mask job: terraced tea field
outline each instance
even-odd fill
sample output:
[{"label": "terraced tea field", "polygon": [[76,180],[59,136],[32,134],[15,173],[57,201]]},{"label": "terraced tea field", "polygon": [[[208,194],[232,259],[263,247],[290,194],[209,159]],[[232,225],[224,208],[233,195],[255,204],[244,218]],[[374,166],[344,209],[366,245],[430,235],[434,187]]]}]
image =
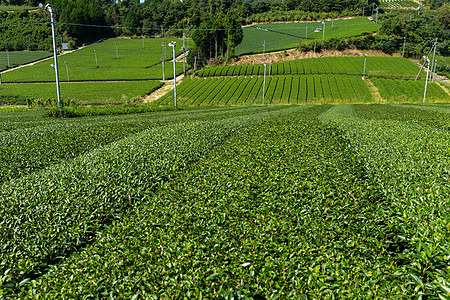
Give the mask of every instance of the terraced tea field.
[{"label": "terraced tea field", "polygon": [[7,298],[77,298],[88,295],[94,298],[276,298],[410,298],[422,295],[441,299],[448,297],[450,236],[449,228],[450,106],[443,105],[330,105],[223,107],[132,115],[74,119],[43,119],[39,111],[0,114],[1,189],[0,194],[0,296]]},{"label": "terraced tea field", "polygon": [[[66,54],[59,56],[59,76],[61,81],[68,81],[67,73],[69,73],[69,81],[99,81],[122,80],[157,80],[162,79],[162,68],[161,61],[163,54],[162,39],[145,39],[144,44],[142,39],[128,39],[114,38],[102,41],[71,53]],[[50,60],[2,74],[2,78],[4,82],[55,82],[55,77],[54,71],[51,64],[54,63]],[[167,62],[165,65],[165,75],[167,79],[173,78],[173,65]],[[172,59],[172,53],[167,45],[166,54],[166,60]],[[181,74],[183,69],[181,63],[177,63],[177,74]],[[178,39],[174,39],[178,45],[182,45],[182,41]],[[181,47],[177,47],[178,55]]]},{"label": "terraced tea field", "polygon": [[[362,80],[362,75],[364,71],[364,57],[325,57],[285,61],[266,66],[266,84],[264,88],[264,99],[263,101],[264,69],[263,65],[258,64],[211,67],[199,71],[195,74],[201,78],[184,80],[177,89],[177,97],[181,105],[190,106],[257,104],[277,104],[322,103],[368,103],[376,101],[399,102],[414,102],[423,101],[425,81],[404,80],[415,78],[419,70],[418,66],[409,60],[397,57],[367,57],[366,66],[366,75],[369,80]],[[427,102],[450,101],[450,96],[445,90],[435,83],[429,82],[427,92]],[[174,102],[174,93],[169,93],[157,101],[163,105],[169,105]]]},{"label": "terraced tea field", "polygon": [[[237,46],[234,54],[239,55],[257,53],[262,53],[264,40],[266,45],[266,51],[275,51],[294,48],[301,43],[314,41],[316,38],[318,42],[322,41],[323,36],[323,32],[313,32],[318,28],[323,28],[323,24],[321,22],[299,22],[283,23],[261,24],[250,26],[244,28],[244,37],[242,43]],[[325,41],[334,38],[343,38],[361,35],[362,32],[376,32],[381,26],[373,22],[364,17],[352,18],[325,22]]]},{"label": "terraced tea field", "polygon": [[[61,96],[64,101],[84,105],[103,105],[108,104],[112,105],[123,104],[131,99],[144,96],[150,93],[160,87],[162,83],[158,81],[123,81],[121,82],[74,82],[70,83],[64,82],[60,83],[61,89]],[[0,104],[27,105],[27,99],[38,100],[43,102],[56,99],[56,87],[54,83],[47,83],[33,84],[30,83],[26,84],[4,84],[0,85]]]},{"label": "terraced tea field", "polygon": [[[373,98],[364,82],[359,76],[335,75],[308,75],[304,76],[292,75],[278,75],[266,78],[265,96],[263,101],[263,76],[242,77],[197,79],[185,79],[181,85],[177,88],[177,99],[182,105],[195,106],[261,104],[289,104],[331,102],[373,102]],[[160,104],[169,105],[174,102],[173,93],[168,93],[158,101]]]},{"label": "terraced tea field", "polygon": [[[301,75],[308,74],[335,74],[358,75],[362,76],[364,71],[364,57],[341,56],[343,57],[328,57],[312,58],[293,60],[269,64],[269,58],[266,59],[267,67],[266,74],[281,75],[286,75],[297,74]],[[366,75],[376,77],[403,79],[414,79],[419,71],[418,66],[406,59],[398,57],[379,57],[369,56],[366,60]],[[262,64],[252,64],[250,65],[238,65],[214,67],[206,68],[197,72],[196,75],[200,77],[233,76],[264,75],[264,68]]]},{"label": "terraced tea field", "polygon": [[[36,61],[51,56],[52,54],[51,52],[41,51],[0,51],[0,71],[1,71],[21,65]],[[9,61],[9,66],[8,64]]]}]

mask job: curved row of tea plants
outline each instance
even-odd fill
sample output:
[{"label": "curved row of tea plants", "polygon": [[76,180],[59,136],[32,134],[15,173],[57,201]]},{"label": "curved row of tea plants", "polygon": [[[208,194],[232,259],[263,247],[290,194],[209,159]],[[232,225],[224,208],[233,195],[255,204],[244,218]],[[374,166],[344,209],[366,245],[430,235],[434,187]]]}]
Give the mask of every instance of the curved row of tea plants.
[{"label": "curved row of tea plants", "polygon": [[340,131],[320,124],[316,117],[330,107],[316,106],[311,108],[297,107],[289,109],[290,114],[248,127],[246,131],[232,137],[197,163],[190,166],[175,179],[161,186],[161,190],[144,193],[142,202],[125,218],[115,220],[110,228],[99,234],[97,241],[54,267],[45,275],[23,289],[21,297],[75,297],[81,294],[96,297],[129,298],[135,297],[146,298],[231,298],[241,296],[245,298],[286,298],[338,296],[350,298],[361,296],[370,297],[400,294],[402,281],[394,275],[394,261],[389,257],[388,244],[383,241],[389,233],[381,231],[377,224],[384,217],[379,213],[385,202],[363,168],[354,158],[354,153]]},{"label": "curved row of tea plants", "polygon": [[[449,268],[448,263],[448,209],[449,187],[444,185],[448,177],[448,131],[440,130],[429,132],[430,127],[403,120],[369,120],[356,115],[351,106],[292,107],[283,111],[287,113],[257,124],[249,124],[199,160],[178,173],[178,177],[161,185],[159,189],[143,192],[141,200],[125,218],[114,220],[109,228],[99,233],[95,242],[55,265],[43,276],[17,289],[20,298],[75,298],[83,294],[95,298],[231,298],[375,298],[448,297]],[[356,107],[361,114],[369,116],[377,107]],[[437,169],[428,170],[425,161],[435,165]],[[431,136],[432,144],[425,143]],[[413,150],[403,146],[411,144]],[[404,170],[417,172],[404,174]],[[417,167],[414,163],[425,163]]]},{"label": "curved row of tea plants", "polygon": [[[35,126],[0,132],[0,183],[23,176],[65,160],[74,158],[101,145],[105,145],[125,137],[153,127],[165,126],[169,124],[184,122],[190,120],[218,120],[235,116],[244,115],[252,112],[256,113],[266,109],[259,107],[235,109],[226,109],[218,111],[204,110],[184,112],[163,112],[122,117],[112,117],[90,118],[78,120],[41,121]],[[4,118],[4,122],[12,122],[13,118],[8,119]]]},{"label": "curved row of tea plants", "polygon": [[[450,218],[449,200],[450,196],[450,132],[448,126],[432,120],[424,121],[421,117],[411,116],[411,111],[400,112],[396,107],[389,113],[383,112],[387,107],[360,106],[355,110],[350,106],[341,105],[335,107],[321,116],[322,121],[335,125],[345,131],[353,149],[369,174],[377,184],[379,190],[386,199],[386,204],[383,208],[385,216],[380,225],[391,229],[390,243],[395,250],[396,269],[395,273],[405,281],[404,290],[420,297],[432,297],[444,299],[449,297],[450,266]],[[421,114],[420,109],[414,113]],[[437,113],[436,117],[443,117]]]},{"label": "curved row of tea plants", "polygon": [[[348,56],[342,57],[330,57],[312,58],[293,60],[269,64],[269,59],[267,54],[266,59],[267,66],[266,70],[267,74],[278,75],[303,74],[334,74],[363,75],[364,69],[364,57],[352,57]],[[412,62],[406,59],[398,57],[376,57],[368,56],[366,62],[366,75],[375,77],[398,78],[415,78],[420,68]],[[215,67],[211,67],[196,72],[196,76],[203,77],[232,76],[264,75],[264,67],[260,64],[251,64],[249,65],[238,65]]]},{"label": "curved row of tea plants", "polygon": [[265,107],[258,113],[247,111],[244,116],[215,121],[189,121],[148,129],[104,146],[99,147],[72,160],[65,161],[38,172],[3,183],[0,193],[0,208],[2,212],[0,219],[0,240],[1,244],[0,259],[0,278],[3,293],[13,293],[32,278],[39,275],[52,263],[95,240],[98,231],[108,226],[113,220],[122,218],[124,213],[139,203],[145,193],[156,189],[163,183],[171,180],[189,164],[197,160],[229,137],[252,123],[259,122],[271,116],[284,113],[285,109]]},{"label": "curved row of tea plants", "polygon": [[[264,82],[263,77],[259,76],[249,77],[185,79],[177,88],[177,100],[181,105],[194,106],[225,105],[234,105],[259,103],[274,104],[323,103],[321,102],[329,103],[346,101],[355,102],[373,102],[373,97],[364,81],[358,76],[336,75],[305,75],[303,76],[278,76],[266,77],[265,96],[263,102],[263,86]],[[170,104],[174,102],[173,93],[168,93],[159,100],[160,104]]]}]

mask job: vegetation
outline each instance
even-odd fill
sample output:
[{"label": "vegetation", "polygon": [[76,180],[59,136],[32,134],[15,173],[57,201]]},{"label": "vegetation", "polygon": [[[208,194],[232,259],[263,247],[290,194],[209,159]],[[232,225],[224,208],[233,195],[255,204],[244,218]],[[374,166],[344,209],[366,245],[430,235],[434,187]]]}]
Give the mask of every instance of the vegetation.
[{"label": "vegetation", "polygon": [[[6,175],[1,191],[0,239],[3,246],[0,255],[1,290],[4,296],[22,298],[75,298],[81,295],[120,298],[197,298],[202,297],[293,298],[308,297],[377,298],[448,297],[449,270],[447,253],[449,248],[448,205],[449,107],[445,105],[402,106],[359,105],[277,106],[204,109],[135,115],[61,120],[43,120],[34,113],[1,115],[2,163]],[[34,170],[29,170],[24,160],[44,162],[41,166],[33,163]]]},{"label": "vegetation", "polygon": [[[258,77],[248,78],[243,77],[204,79],[185,79],[177,89],[177,99],[181,105],[188,106],[192,105],[197,106],[222,105],[263,104],[295,104],[310,103],[372,102],[373,98],[364,82],[359,76],[335,75],[330,74],[328,75],[309,75],[303,76],[289,75],[266,77],[266,84],[264,102],[262,89],[263,83],[263,77]],[[166,105],[173,103],[173,93],[168,93],[157,102]]]},{"label": "vegetation", "polygon": [[[261,24],[251,26],[244,28],[244,38],[241,44],[236,47],[236,55],[255,53],[262,53],[264,40],[266,44],[266,51],[271,51],[287,49],[296,47],[300,44],[316,40],[322,42],[323,32],[313,32],[318,28],[323,28],[323,23],[319,22],[283,23]],[[361,17],[341,20],[329,21],[325,21],[325,41],[335,38],[340,39],[360,35],[364,32],[376,32],[381,26],[370,21],[367,18]]]},{"label": "vegetation", "polygon": [[[162,71],[161,60],[163,57],[163,50],[161,45],[162,39],[117,39],[108,39],[88,46],[77,51],[59,56],[59,73],[61,81],[67,81],[67,68],[68,69],[70,81],[92,81],[162,79]],[[54,71],[51,65],[53,61],[45,61],[34,65],[22,68],[3,74],[2,79],[5,82],[48,82],[55,81]],[[165,63],[165,75],[166,79],[173,78],[173,67],[172,63]],[[168,60],[172,58],[172,49],[167,46],[165,59]],[[181,51],[182,40],[174,39],[177,43],[177,56]],[[177,74],[181,74],[183,69],[182,63],[177,63]]]},{"label": "vegetation", "polygon": [[[130,81],[126,82],[73,82],[69,83],[65,82],[60,83],[61,96],[65,103],[69,103],[72,105],[112,105],[131,104],[138,98],[147,95],[160,87],[163,83],[156,81]],[[4,84],[0,85],[0,104],[20,105],[41,106],[55,105],[56,100],[56,87],[55,83],[46,83],[42,84]]]},{"label": "vegetation", "polygon": [[0,72],[6,69],[15,67],[39,60],[48,57],[53,54],[49,52],[37,51],[2,51],[0,54]]},{"label": "vegetation", "polygon": [[[276,63],[267,66],[267,74],[281,75],[300,74],[335,74],[358,75],[363,75],[364,69],[364,57],[323,57],[321,58],[314,58],[294,60]],[[411,79],[417,76],[419,69],[414,63],[406,59],[395,57],[376,57],[368,56],[366,60],[366,75],[377,77]],[[197,72],[196,75],[202,77],[225,76],[252,75],[263,75],[264,69],[262,65],[250,65],[246,66],[236,65],[224,67],[211,67]],[[265,62],[268,63],[267,57]],[[241,72],[244,67],[245,69]]]},{"label": "vegetation", "polygon": [[[402,81],[378,78],[373,78],[372,80],[375,85],[378,89],[380,93],[383,98],[389,101],[410,101],[415,102],[423,100],[424,95],[425,81],[414,81],[410,80]],[[435,83],[429,81],[427,88],[426,100],[431,102],[436,101],[440,101],[450,99],[450,95],[449,95],[439,86]]]}]

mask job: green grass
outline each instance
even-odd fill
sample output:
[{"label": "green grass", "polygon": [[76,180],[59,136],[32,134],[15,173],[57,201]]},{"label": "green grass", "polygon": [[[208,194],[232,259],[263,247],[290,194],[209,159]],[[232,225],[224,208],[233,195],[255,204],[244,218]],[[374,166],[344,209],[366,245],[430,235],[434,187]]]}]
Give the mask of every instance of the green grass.
[{"label": "green grass", "polygon": [[[143,96],[153,91],[163,84],[157,81],[132,81],[130,82],[85,82],[79,83],[75,82],[69,83],[63,82],[60,84],[61,90],[61,97],[66,103],[69,99],[73,103],[88,105],[117,104],[123,104],[137,97]],[[56,99],[56,85],[53,83],[43,83],[41,84],[4,84],[0,85],[0,103],[5,104],[27,104],[26,98],[43,100],[52,99]]]},{"label": "green grass", "polygon": [[[10,68],[36,61],[48,57],[52,56],[52,52],[40,51],[8,51],[8,53],[5,51],[0,51],[0,71]],[[9,56],[9,67],[8,64],[8,54]]]},{"label": "green grass", "polygon": [[[160,62],[163,55],[162,39],[145,39],[143,49],[142,39],[128,39],[114,38],[90,45],[77,51],[59,56],[59,73],[61,81],[67,81],[66,61],[69,74],[70,81],[113,80],[127,80],[162,79],[162,66]],[[53,60],[48,60],[35,65],[22,68],[3,74],[2,78],[4,82],[48,82],[55,81],[55,77],[54,72],[51,66]],[[170,62],[165,62],[165,73],[166,79],[173,78],[173,64]],[[166,46],[166,59],[172,59],[172,48]],[[177,63],[177,74],[182,73],[182,63]],[[182,40],[174,39],[178,45],[182,45]],[[116,48],[115,43],[117,43],[118,55],[116,53]],[[179,53],[181,47],[177,47],[177,53]],[[95,52],[97,56],[97,62],[95,56]]]},{"label": "green grass", "polygon": [[[266,51],[273,51],[293,48],[304,42],[317,40],[322,42],[323,32],[313,32],[317,28],[323,28],[322,22],[302,22],[300,23],[279,23],[255,25],[244,28],[244,39],[236,48],[235,54],[240,55],[254,53],[262,53],[264,40],[265,38]],[[381,26],[373,22],[364,17],[358,17],[352,19],[329,21],[325,21],[325,41],[334,38],[345,38],[359,35],[363,32],[376,32]]]}]

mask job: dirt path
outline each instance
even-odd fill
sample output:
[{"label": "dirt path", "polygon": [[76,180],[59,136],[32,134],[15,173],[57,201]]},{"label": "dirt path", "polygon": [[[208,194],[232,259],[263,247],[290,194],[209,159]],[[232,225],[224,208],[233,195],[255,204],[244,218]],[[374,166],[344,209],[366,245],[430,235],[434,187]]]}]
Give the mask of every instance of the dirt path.
[{"label": "dirt path", "polygon": [[[144,98],[144,103],[150,103],[159,99],[167,93],[173,90],[174,89],[173,80],[165,80],[163,86],[156,90],[151,93]],[[177,80],[177,87],[184,77],[183,73],[177,77],[176,82]]]}]

